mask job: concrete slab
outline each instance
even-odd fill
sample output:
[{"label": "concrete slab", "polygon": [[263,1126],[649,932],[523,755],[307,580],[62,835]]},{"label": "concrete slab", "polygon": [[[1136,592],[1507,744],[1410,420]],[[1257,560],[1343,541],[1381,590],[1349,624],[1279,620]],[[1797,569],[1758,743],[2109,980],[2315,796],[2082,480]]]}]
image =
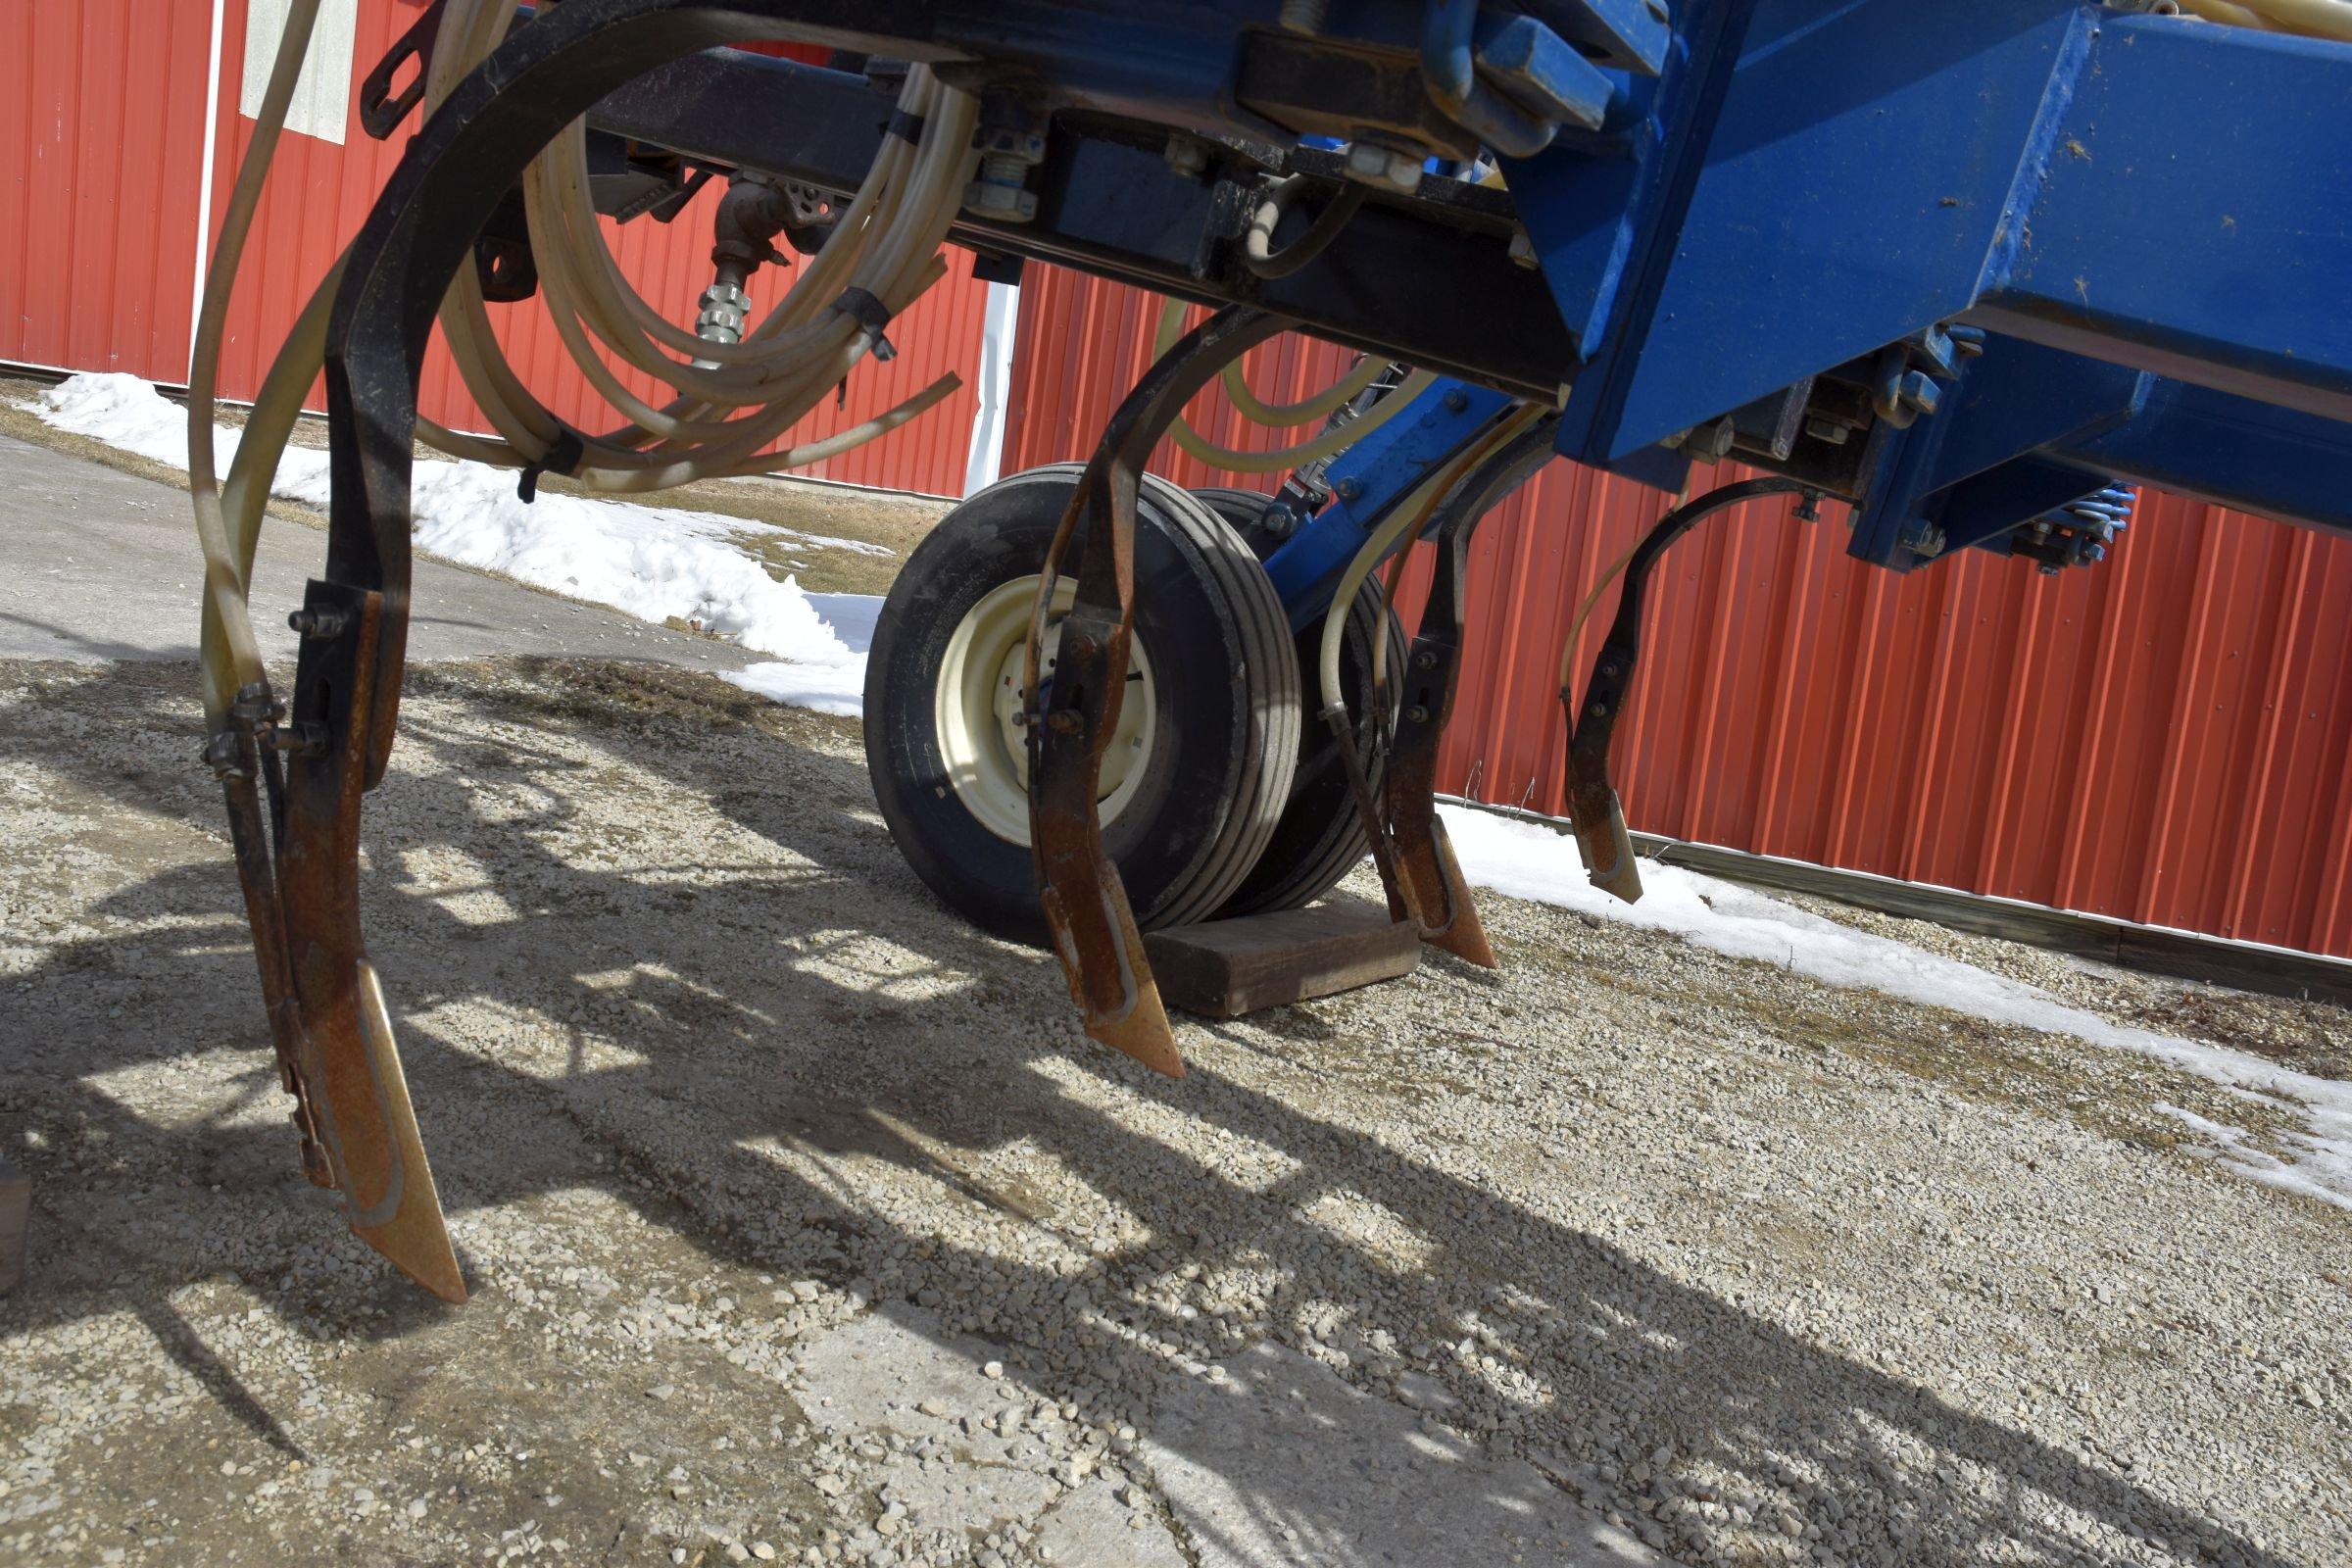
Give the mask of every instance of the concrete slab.
[{"label": "concrete slab", "polygon": [[1498,1460],[1400,1404],[1363,1394],[1324,1366],[1285,1347],[1263,1344],[1230,1363],[1222,1385],[1192,1378],[1174,1384],[1156,1411],[1144,1447],[1157,1484],[1203,1568],[1428,1568],[1443,1564],[1517,1564],[1532,1568],[1629,1568],[1670,1561],[1590,1513],[1523,1460]]},{"label": "concrete slab", "polygon": [[1059,1568],[1190,1568],[1183,1553],[1147,1497],[1139,1493],[1134,1506],[1121,1499],[1118,1489],[1098,1480],[1065,1495],[1041,1522],[1037,1533],[1040,1555]]},{"label": "concrete slab", "polygon": [[[90,662],[191,660],[197,655],[201,567],[189,499],[175,488],[0,435],[0,659],[52,659]],[[455,566],[418,561],[408,657],[415,661],[531,655],[638,659],[693,667],[739,669],[756,659],[732,647],[547,595],[508,580]],[[297,641],[283,621],[323,558],[324,537],[314,529],[273,519],[264,530],[256,562],[253,599],[257,631],[266,657],[293,659]]]}]

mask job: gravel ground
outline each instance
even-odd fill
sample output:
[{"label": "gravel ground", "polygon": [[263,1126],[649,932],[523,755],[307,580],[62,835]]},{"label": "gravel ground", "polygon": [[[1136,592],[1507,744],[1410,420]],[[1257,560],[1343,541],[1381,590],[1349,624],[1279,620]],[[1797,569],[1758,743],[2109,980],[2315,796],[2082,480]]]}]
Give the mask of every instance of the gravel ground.
[{"label": "gravel ground", "polygon": [[[299,1178],[182,666],[0,665],[0,1143],[36,1183],[34,1275],[0,1310],[0,1561],[172,1563],[833,1560],[1152,1565],[1250,1563],[2220,1564],[2342,1568],[2352,1543],[2352,1215],[2244,1181],[2208,1159],[2160,1109],[2219,1092],[2142,1058],[1821,984],[1544,906],[1487,898],[1500,979],[1435,957],[1409,980],[1232,1024],[1182,1023],[1192,1076],[1159,1081],[1080,1038],[1050,961],[977,936],[926,899],[877,822],[852,724],[769,707],[688,671],[510,661],[416,669],[394,771],[368,810],[369,929],[474,1300],[447,1310],[388,1274]],[[1972,937],[1967,954],[2132,1022],[2157,992]]]}]

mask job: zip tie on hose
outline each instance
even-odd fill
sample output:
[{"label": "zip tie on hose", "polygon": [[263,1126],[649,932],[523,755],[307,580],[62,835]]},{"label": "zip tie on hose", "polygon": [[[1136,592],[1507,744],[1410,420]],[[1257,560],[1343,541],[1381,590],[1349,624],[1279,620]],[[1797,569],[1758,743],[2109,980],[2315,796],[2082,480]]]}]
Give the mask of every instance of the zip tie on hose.
[{"label": "zip tie on hose", "polygon": [[850,285],[832,303],[831,309],[850,316],[866,330],[872,358],[886,363],[896,357],[896,350],[882,331],[895,315],[882,300],[864,288]]},{"label": "zip tie on hose", "polygon": [[885,126],[884,135],[896,137],[911,146],[919,146],[926,124],[926,118],[921,115],[895,108]]},{"label": "zip tie on hose", "polygon": [[585,456],[585,444],[579,432],[566,425],[541,458],[526,464],[520,471],[517,489],[518,498],[527,505],[535,503],[539,478],[550,471],[566,477],[576,474]]}]

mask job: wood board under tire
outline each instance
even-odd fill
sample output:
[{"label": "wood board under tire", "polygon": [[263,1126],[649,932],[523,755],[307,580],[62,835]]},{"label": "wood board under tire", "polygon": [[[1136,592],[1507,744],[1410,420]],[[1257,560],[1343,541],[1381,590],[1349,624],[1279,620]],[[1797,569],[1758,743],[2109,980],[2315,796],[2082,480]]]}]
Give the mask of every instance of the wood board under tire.
[{"label": "wood board under tire", "polygon": [[1382,905],[1349,903],[1277,911],[1147,933],[1144,942],[1163,1002],[1189,1011],[1225,1019],[1399,977],[1416,968],[1422,948],[1417,929],[1411,921],[1392,922]]},{"label": "wood board under tire", "polygon": [[0,1156],[0,1297],[9,1294],[23,1280],[30,1202],[29,1181],[4,1158]]}]

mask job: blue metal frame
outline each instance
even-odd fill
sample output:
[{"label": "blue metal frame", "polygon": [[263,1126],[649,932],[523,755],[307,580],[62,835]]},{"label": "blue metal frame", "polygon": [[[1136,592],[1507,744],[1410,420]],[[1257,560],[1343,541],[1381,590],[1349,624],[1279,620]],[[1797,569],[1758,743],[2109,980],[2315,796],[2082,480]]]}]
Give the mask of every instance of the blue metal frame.
[{"label": "blue metal frame", "polygon": [[[896,58],[973,61],[977,82],[1016,78],[1050,105],[1287,143],[1245,103],[1292,104],[1298,122],[1328,130],[1369,105],[1391,118],[1363,134],[1430,154],[1482,139],[1498,154],[1552,320],[1507,336],[1542,345],[1501,369],[1494,340],[1428,309],[1409,339],[1428,363],[1558,396],[1561,454],[1665,489],[1688,480],[1693,433],[1805,388],[1862,386],[1878,414],[1753,460],[1856,503],[1853,554],[1903,570],[1960,548],[2016,549],[2074,518],[2096,535],[2118,479],[2155,482],[2325,527],[2352,529],[2341,493],[2352,415],[2352,46],[2054,0],[1339,0],[1302,27],[1279,0],[1200,0],[1177,13],[1152,0],[779,0],[805,35]],[[1056,201],[1021,235],[987,224],[961,238],[1080,265],[1105,254],[1196,298],[1300,309],[1293,281],[1250,276],[1229,254],[1242,179],[1219,174],[1210,193],[1144,146],[1072,132],[1099,153],[1077,204],[1113,215],[1055,250]],[[1334,469],[1356,489],[1284,547],[1272,565],[1296,619],[1311,616],[1363,528],[1475,425],[1422,409]],[[1413,268],[1500,259],[1492,209],[1430,246],[1449,208],[1433,200],[1404,219],[1381,196],[1352,224],[1413,235]],[[1361,313],[1337,313],[1320,327],[1374,351],[1406,338]],[[1340,245],[1327,284],[1352,298],[1380,259]],[[1975,331],[1982,358],[1952,358],[1960,328]],[[1432,396],[1492,398],[1453,382]]]},{"label": "blue metal frame", "polygon": [[1267,559],[1265,568],[1297,631],[1319,617],[1332,602],[1340,577],[1374,528],[1436,468],[1463,450],[1513,402],[1501,394],[1463,382],[1442,379],[1415,398],[1412,405],[1332,461],[1323,477],[1333,497]]},{"label": "blue metal frame", "polygon": [[[1984,329],[1983,357],[1936,372],[1924,417],[1873,427],[1860,468],[1852,554],[1902,570],[1968,547],[2007,552],[2050,530],[2113,517],[2118,480],[2148,482],[2317,526],[2352,532],[2352,47],[2064,0],[1986,0],[1932,9],[1907,0],[1696,0],[1680,8],[1656,75],[1622,74],[1603,124],[1568,123],[1544,151],[1503,163],[1517,208],[1581,361],[1562,368],[1561,453],[1663,488],[1681,485],[1690,466],[1673,445],[1729,412],[1955,321]],[[1452,454],[1444,418],[1405,416],[1335,469],[1360,487],[1314,519],[1268,564],[1297,622],[1316,614],[1352,544],[1417,472]]]}]

